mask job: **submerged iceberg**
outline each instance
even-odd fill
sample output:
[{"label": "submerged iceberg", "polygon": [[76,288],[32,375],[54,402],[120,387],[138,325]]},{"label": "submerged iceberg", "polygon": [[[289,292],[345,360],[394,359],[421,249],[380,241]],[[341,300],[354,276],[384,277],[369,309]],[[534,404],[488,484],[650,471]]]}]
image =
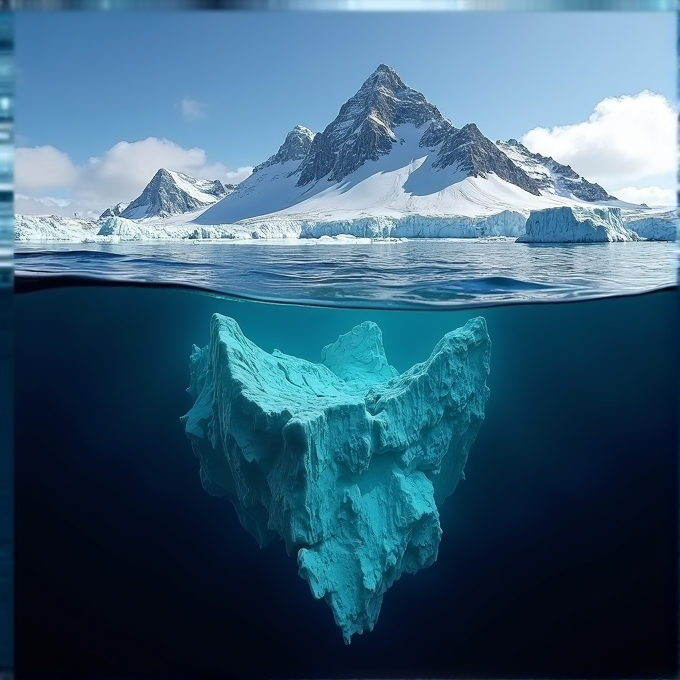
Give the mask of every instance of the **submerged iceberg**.
[{"label": "submerged iceberg", "polygon": [[608,207],[593,208],[564,206],[532,211],[526,223],[526,233],[518,238],[517,242],[556,243],[566,242],[571,243],[629,241],[640,240],[637,235],[624,226],[620,208]]},{"label": "submerged iceberg", "polygon": [[442,337],[427,360],[400,374],[387,362],[378,325],[365,321],[323,349],[318,364],[278,352],[267,353],[246,338],[234,319],[217,314],[212,317],[209,345],[202,349],[194,346],[190,361],[190,394],[195,404],[182,420],[200,464],[201,482],[209,493],[230,498],[244,526],[262,546],[281,536],[290,555],[296,553],[300,574],[309,584],[314,597],[326,599],[347,644],[353,634],[374,629],[384,593],[403,572],[413,573],[435,562],[441,535],[437,507],[455,490],[481,423],[489,393],[486,382],[489,371],[490,342],[484,318],[478,317]]}]

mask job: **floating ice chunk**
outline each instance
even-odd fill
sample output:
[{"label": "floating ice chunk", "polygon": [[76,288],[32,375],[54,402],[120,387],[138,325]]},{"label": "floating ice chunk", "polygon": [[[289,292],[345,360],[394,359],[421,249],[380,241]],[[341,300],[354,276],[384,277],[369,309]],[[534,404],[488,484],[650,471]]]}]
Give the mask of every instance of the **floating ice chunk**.
[{"label": "floating ice chunk", "polygon": [[142,227],[137,223],[129,219],[118,216],[108,216],[99,220],[100,228],[97,234],[99,236],[118,236],[125,240],[137,240],[144,239],[147,235]]},{"label": "floating ice chunk", "polygon": [[455,490],[483,417],[489,391],[485,383],[489,372],[490,342],[484,318],[478,317],[444,336],[427,360],[400,374],[386,360],[380,328],[370,321],[361,324],[322,349],[322,362],[317,364],[275,351],[269,354],[247,339],[233,319],[216,314],[212,318],[209,345],[202,349],[194,346],[190,361],[191,382],[188,391],[195,403],[182,419],[195,454],[200,458],[202,484],[209,493],[230,498],[242,523],[263,546],[280,535],[289,554],[297,553],[300,576],[307,580],[314,596],[327,601],[347,644],[353,634],[374,628],[385,592],[403,572],[414,572],[435,562],[441,535],[437,506]]},{"label": "floating ice chunk", "polygon": [[663,241],[675,241],[677,237],[679,219],[674,211],[667,212],[643,217],[634,216],[630,218],[625,222],[625,226],[636,233],[640,237],[650,240]]},{"label": "floating ice chunk", "polygon": [[594,242],[635,241],[640,240],[636,234],[625,228],[622,220],[620,208],[610,207],[592,208],[563,206],[536,211],[532,211],[526,223],[526,233],[518,238],[517,242],[534,242],[543,243],[566,242]]}]

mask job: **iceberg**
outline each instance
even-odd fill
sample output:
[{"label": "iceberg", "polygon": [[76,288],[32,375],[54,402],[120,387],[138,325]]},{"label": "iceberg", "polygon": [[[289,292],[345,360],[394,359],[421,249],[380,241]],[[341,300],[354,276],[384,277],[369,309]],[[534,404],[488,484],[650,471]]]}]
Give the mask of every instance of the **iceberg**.
[{"label": "iceberg", "polygon": [[624,226],[620,208],[612,207],[591,208],[587,207],[560,206],[531,212],[525,227],[526,233],[518,238],[517,242],[538,243],[572,243],[634,241],[640,240],[636,233],[631,231]]},{"label": "iceberg", "polygon": [[246,338],[234,319],[217,314],[211,320],[209,345],[201,349],[194,345],[190,360],[190,394],[195,404],[182,419],[194,452],[200,461],[200,477],[205,491],[231,500],[245,529],[264,547],[278,537],[284,540],[288,555],[296,554],[300,576],[308,582],[314,598],[325,598],[348,645],[353,635],[374,629],[385,591],[404,573],[414,573],[436,561],[441,534],[438,508],[463,478],[467,457],[482,422],[489,391],[486,382],[489,371],[490,341],[484,317],[477,317],[441,338],[428,359],[400,374],[387,362],[379,326],[366,321],[321,350],[321,363],[314,363],[274,350],[270,355]]},{"label": "iceberg", "polygon": [[99,220],[100,228],[96,236],[117,236],[127,240],[141,240],[148,236],[147,232],[137,223],[129,219],[118,216],[108,216]]},{"label": "iceberg", "polygon": [[635,232],[638,236],[648,240],[663,241],[675,241],[677,237],[678,227],[678,218],[674,210],[650,216],[634,216],[626,220],[625,224],[627,228]]}]

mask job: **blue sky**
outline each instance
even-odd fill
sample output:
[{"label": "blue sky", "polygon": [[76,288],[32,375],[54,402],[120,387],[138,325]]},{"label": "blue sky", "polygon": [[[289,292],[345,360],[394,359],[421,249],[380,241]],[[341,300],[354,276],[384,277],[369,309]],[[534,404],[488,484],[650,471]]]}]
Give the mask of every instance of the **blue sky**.
[{"label": "blue sky", "polygon": [[650,91],[675,99],[675,15],[671,13],[555,13],[437,12],[413,13],[289,12],[63,13],[17,13],[16,20],[17,95],[16,103],[18,147],[55,147],[78,166],[104,154],[120,141],[135,142],[151,137],[164,138],[185,149],[204,149],[207,163],[231,170],[260,163],[275,152],[289,130],[297,123],[321,131],[381,61],[395,68],[407,84],[420,91],[458,126],[474,121],[489,139],[520,138],[532,128],[570,125],[587,120],[602,99]]}]

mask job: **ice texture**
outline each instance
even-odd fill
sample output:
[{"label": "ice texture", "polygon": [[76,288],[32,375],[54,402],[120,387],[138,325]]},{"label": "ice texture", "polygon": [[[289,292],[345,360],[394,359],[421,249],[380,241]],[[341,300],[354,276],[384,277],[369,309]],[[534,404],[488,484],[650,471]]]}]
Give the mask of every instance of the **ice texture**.
[{"label": "ice texture", "polygon": [[660,241],[675,241],[677,237],[678,227],[678,218],[675,211],[670,211],[648,216],[640,215],[632,216],[625,221],[625,226],[644,239]]},{"label": "ice texture", "polygon": [[15,217],[14,234],[15,240],[19,242],[59,241],[74,242],[84,242],[95,237],[101,225],[95,220],[53,215],[17,215]]},{"label": "ice texture", "polygon": [[489,393],[486,382],[489,371],[490,342],[484,318],[478,317],[442,337],[427,360],[400,374],[387,362],[380,329],[374,322],[364,322],[322,349],[320,364],[273,351],[270,355],[246,338],[235,320],[215,313],[211,320],[209,344],[203,350],[194,345],[190,360],[190,395],[195,403],[182,420],[200,464],[201,483],[210,494],[230,498],[243,525],[262,546],[281,536],[289,555],[297,554],[299,573],[309,584],[314,598],[325,598],[347,644],[353,635],[374,628],[385,591],[404,573],[413,573],[435,562],[441,535],[438,506],[455,490],[481,423]]},{"label": "ice texture", "polygon": [[140,240],[147,238],[147,230],[136,222],[132,220],[118,216],[108,216],[99,220],[100,228],[96,236],[118,236],[126,240]]},{"label": "ice texture", "polygon": [[525,228],[527,232],[516,240],[520,242],[554,243],[569,242],[579,243],[592,242],[635,241],[640,240],[636,234],[625,227],[623,223],[620,208],[611,207],[591,208],[563,206],[530,212]]}]

